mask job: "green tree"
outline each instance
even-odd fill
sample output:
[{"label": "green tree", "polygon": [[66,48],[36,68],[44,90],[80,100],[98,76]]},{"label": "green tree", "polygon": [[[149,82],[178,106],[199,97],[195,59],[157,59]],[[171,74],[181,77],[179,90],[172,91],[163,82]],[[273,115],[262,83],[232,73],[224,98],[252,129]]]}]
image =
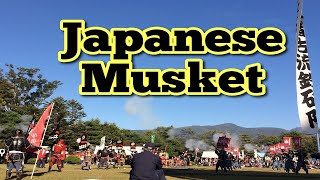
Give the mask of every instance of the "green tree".
[{"label": "green tree", "polygon": [[302,137],[303,135],[303,134],[297,131],[291,131],[289,132],[285,132],[280,135],[280,139],[282,139],[284,137]]},{"label": "green tree", "polygon": [[314,136],[310,136],[304,135],[306,136],[303,136],[301,141],[302,149],[306,152],[310,153],[314,153],[318,152],[317,143],[316,137]]},{"label": "green tree", "polygon": [[169,126],[171,127],[158,127],[154,130],[156,134],[159,134],[157,135],[164,139],[166,139],[170,137],[168,133],[169,130],[173,128],[173,126]]},{"label": "green tree", "polygon": [[7,64],[8,72],[5,74],[1,73],[1,77],[2,81],[6,81],[7,86],[5,91],[5,95],[7,96],[5,103],[5,107],[10,111],[14,111],[20,114],[27,114],[31,115],[36,112],[38,112],[38,107],[44,105],[46,99],[50,97],[58,86],[61,85],[61,82],[56,80],[54,81],[49,81],[43,78],[43,75],[39,73],[40,69],[36,68],[30,68],[20,67],[16,68],[11,64]]},{"label": "green tree", "polygon": [[252,140],[250,136],[246,134],[241,134],[239,137],[241,144],[240,143],[240,148],[243,149],[245,144],[249,144],[252,143]]},{"label": "green tree", "polygon": [[201,140],[208,144],[212,144],[213,140],[213,135],[217,133],[217,131],[215,130],[205,130],[207,131],[203,131],[203,132],[199,134],[200,141]]},{"label": "green tree", "polygon": [[81,104],[77,101],[73,99],[68,101],[67,100],[67,105],[69,114],[68,117],[68,121],[69,125],[73,125],[75,122],[80,120],[85,117],[86,117],[86,112],[85,114],[84,109],[82,105],[83,104]]},{"label": "green tree", "polygon": [[11,136],[12,134],[13,129],[15,129],[16,125],[20,123],[21,123],[21,115],[15,112],[9,111],[1,112],[0,110],[0,125],[1,123],[0,129],[1,133],[0,134],[0,139],[5,139]]},{"label": "green tree", "polygon": [[124,129],[122,130],[120,130],[123,138],[123,144],[127,146],[128,146],[133,142],[137,144],[135,145],[140,145],[145,144],[142,141],[142,136],[137,133],[133,131]]},{"label": "green tree", "polygon": [[195,134],[195,133],[192,128],[182,128],[179,133],[179,138],[186,140],[189,139],[194,138]]},{"label": "green tree", "polygon": [[38,108],[44,105],[46,100],[51,96],[56,88],[61,84],[60,81],[49,81],[42,76],[39,72],[40,70],[37,68],[27,68],[21,67],[15,68],[12,64],[8,64],[4,67],[8,68],[5,72],[4,69],[0,68],[0,132],[0,139],[5,138],[11,135],[10,131],[15,128],[20,128],[25,130],[28,125],[30,120],[25,117],[32,117],[33,114],[36,113],[36,117],[40,117],[41,110]]},{"label": "green tree", "polygon": [[170,156],[174,156],[178,155],[185,150],[185,146],[184,142],[180,139],[176,138],[172,138],[174,139],[169,140],[167,144],[167,152],[168,152]]},{"label": "green tree", "polygon": [[3,69],[0,68],[0,111],[8,111],[9,109],[8,104],[9,106],[9,103],[12,99],[13,98],[13,94],[10,87],[11,85],[5,78],[4,74],[3,73]]},{"label": "green tree", "polygon": [[259,145],[259,146],[264,145],[273,145],[278,143],[282,141],[281,140],[279,136],[271,136],[260,134],[258,136],[253,139],[253,143]]},{"label": "green tree", "polygon": [[48,127],[48,131],[46,134],[47,138],[52,129],[55,128],[58,124],[59,126],[60,133],[59,138],[60,138],[64,139],[71,149],[78,147],[77,142],[76,144],[76,139],[81,136],[81,133],[88,130],[84,129],[80,129],[86,126],[84,123],[82,127],[80,123],[76,126],[75,122],[80,122],[80,120],[86,115],[81,104],[75,100],[67,100],[60,96],[60,97],[53,98],[50,102],[47,103],[47,105],[54,103],[53,111],[52,112],[50,122]]}]

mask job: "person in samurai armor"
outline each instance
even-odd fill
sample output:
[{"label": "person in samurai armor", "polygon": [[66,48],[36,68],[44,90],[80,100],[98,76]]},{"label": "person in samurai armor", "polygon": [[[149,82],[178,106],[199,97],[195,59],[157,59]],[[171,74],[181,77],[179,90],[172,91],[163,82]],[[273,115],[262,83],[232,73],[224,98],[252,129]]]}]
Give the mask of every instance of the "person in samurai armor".
[{"label": "person in samurai armor", "polygon": [[84,159],[81,165],[82,166],[82,170],[84,170],[85,167],[88,167],[88,170],[91,170],[92,158],[92,152],[89,147],[86,151],[85,149],[84,155]]},{"label": "person in samurai armor", "polygon": [[39,168],[43,168],[45,167],[45,163],[47,155],[47,150],[45,148],[41,148],[43,149],[39,150],[38,154],[37,167]]},{"label": "person in samurai armor", "polygon": [[98,155],[100,160],[98,166],[99,169],[103,167],[105,164],[106,166],[105,170],[106,169],[110,168],[109,167],[109,156],[111,152],[108,149],[108,147],[105,147],[104,149],[98,152]]},{"label": "person in samurai armor", "polygon": [[63,139],[62,139],[58,141],[58,143],[53,146],[53,150],[50,163],[49,162],[49,167],[48,172],[50,172],[52,168],[53,165],[56,164],[57,164],[58,170],[60,173],[62,169],[62,159],[64,158],[63,151],[65,151],[67,147],[67,144],[66,146]]},{"label": "person in samurai armor", "polygon": [[230,171],[234,170],[232,169],[233,155],[229,152],[227,153],[226,164],[225,165],[227,170]]},{"label": "person in samurai armor", "polygon": [[273,170],[278,169],[276,170],[280,170],[280,158],[277,154],[273,159],[272,168]]},{"label": "person in samurai armor", "polygon": [[302,167],[306,173],[307,175],[308,173],[308,169],[307,167],[308,163],[306,157],[307,159],[307,154],[305,153],[301,150],[299,150],[297,154],[298,159],[297,166],[295,172],[297,175]]},{"label": "person in samurai armor", "polygon": [[24,154],[26,147],[27,149],[30,145],[30,144],[23,134],[23,132],[20,128],[14,131],[14,136],[6,140],[5,143],[8,152],[6,156],[7,163],[6,180],[10,179],[12,173],[12,169],[15,168],[17,177],[18,180],[22,179],[23,171]]},{"label": "person in samurai armor", "polygon": [[224,149],[223,147],[220,151],[216,150],[216,154],[218,155],[218,160],[216,166],[216,173],[218,173],[218,170],[220,166],[221,168],[224,172],[227,172],[226,165],[227,153]]},{"label": "person in samurai armor", "polygon": [[67,154],[67,149],[66,149],[62,151],[61,154],[61,163],[63,169],[64,167],[64,162],[66,158]]},{"label": "person in samurai armor", "polygon": [[117,155],[114,149],[109,149],[110,152],[109,157],[109,164],[112,165],[113,168],[117,167],[116,166],[116,159],[115,158]]},{"label": "person in samurai armor", "polygon": [[289,173],[291,169],[294,173],[295,172],[294,161],[293,162],[294,155],[292,151],[290,149],[289,152],[284,154],[285,156],[286,161],[285,162],[285,169],[287,173]]},{"label": "person in samurai armor", "polygon": [[120,153],[119,161],[119,165],[122,167],[125,166],[126,155],[125,150],[122,150]]}]

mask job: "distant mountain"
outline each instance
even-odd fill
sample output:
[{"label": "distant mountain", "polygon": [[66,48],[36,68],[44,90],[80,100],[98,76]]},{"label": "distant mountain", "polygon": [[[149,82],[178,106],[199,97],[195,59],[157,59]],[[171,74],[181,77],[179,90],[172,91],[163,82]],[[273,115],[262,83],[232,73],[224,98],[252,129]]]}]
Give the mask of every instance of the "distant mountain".
[{"label": "distant mountain", "polygon": [[[185,128],[190,128],[197,134],[199,134],[205,131],[212,130],[220,131],[224,132],[228,132],[232,134],[247,134],[252,137],[254,137],[258,135],[258,134],[271,135],[277,136],[283,134],[281,133],[292,131],[292,130],[301,131],[301,128],[295,128],[291,130],[286,130],[281,128],[265,127],[248,128],[239,126],[231,123],[224,123],[224,124],[208,126],[189,126],[177,128],[173,129],[177,132],[174,134],[179,134],[180,131]],[[142,133],[146,131],[147,130],[135,130],[135,132]]]},{"label": "distant mountain", "polygon": [[298,127],[291,130],[292,131],[296,131],[302,133],[302,128],[300,127]]},{"label": "distant mountain", "polygon": [[284,129],[278,128],[267,127],[247,128],[243,127],[230,123],[226,123],[224,124],[209,126],[190,126],[179,128],[176,129],[191,128],[196,134],[200,133],[204,131],[210,130],[214,130],[218,131],[227,132],[234,134],[246,134],[252,137],[254,137],[258,135],[258,134],[271,135],[280,135],[284,132],[288,132],[289,131]]}]

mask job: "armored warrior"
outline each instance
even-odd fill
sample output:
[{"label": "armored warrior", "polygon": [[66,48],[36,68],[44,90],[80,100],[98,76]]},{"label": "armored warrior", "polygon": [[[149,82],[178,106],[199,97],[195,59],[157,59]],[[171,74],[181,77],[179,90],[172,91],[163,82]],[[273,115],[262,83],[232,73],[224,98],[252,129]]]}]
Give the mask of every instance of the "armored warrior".
[{"label": "armored warrior", "polygon": [[67,149],[63,150],[61,153],[61,157],[62,155],[61,160],[62,168],[64,168],[64,162],[66,158],[67,153]]},{"label": "armored warrior", "polygon": [[225,163],[225,167],[228,171],[232,171],[234,169],[232,169],[233,155],[229,152],[225,155],[227,156],[226,159]]},{"label": "armored warrior", "polygon": [[37,167],[42,168],[46,167],[45,166],[45,160],[47,156],[47,150],[44,148],[40,149],[42,150],[37,150],[39,151],[38,154]]},{"label": "armored warrior", "polygon": [[285,162],[285,169],[287,173],[289,173],[291,169],[294,173],[295,172],[294,161],[293,162],[294,154],[290,149],[289,152],[284,154],[285,156],[286,161]]},{"label": "armored warrior", "polygon": [[7,150],[8,153],[7,153],[6,157],[7,161],[7,165],[6,180],[10,179],[12,169],[15,168],[16,170],[17,179],[19,180],[22,179],[23,169],[24,155],[25,149],[29,147],[30,145],[30,143],[25,138],[21,129],[17,129],[14,134],[14,136],[6,140],[5,143]]},{"label": "armored warrior", "polygon": [[64,158],[63,152],[65,151],[67,147],[64,143],[64,139],[63,141],[62,139],[58,141],[58,143],[53,146],[53,150],[50,163],[49,162],[49,167],[48,172],[50,172],[53,165],[56,164],[57,164],[58,170],[60,173],[62,169],[62,161]]},{"label": "armored warrior", "polygon": [[111,152],[108,149],[108,147],[103,148],[105,149],[99,151],[98,154],[100,160],[99,161],[98,167],[99,169],[103,167],[105,164],[106,166],[105,170],[106,169],[110,168],[109,167],[109,156]]},{"label": "armored warrior", "polygon": [[91,170],[92,158],[92,152],[89,147],[86,151],[85,149],[84,155],[84,159],[81,165],[81,167],[83,171],[85,167],[88,167],[88,170]]},{"label": "armored warrior", "polygon": [[123,150],[118,154],[120,154],[119,157],[120,155],[119,159],[119,161],[120,159],[119,164],[122,168],[125,164],[126,155],[125,150]]},{"label": "armored warrior", "polygon": [[298,160],[297,165],[295,171],[295,172],[297,175],[302,167],[306,173],[306,174],[310,173],[308,171],[307,165],[308,165],[307,159],[305,158],[307,158],[307,154],[301,150],[300,149],[297,153]]},{"label": "armored warrior", "polygon": [[220,166],[221,168],[224,172],[227,172],[226,165],[227,154],[225,150],[224,149],[223,147],[220,151],[216,150],[216,154],[218,155],[218,160],[216,166],[216,172],[217,174],[218,170]]}]

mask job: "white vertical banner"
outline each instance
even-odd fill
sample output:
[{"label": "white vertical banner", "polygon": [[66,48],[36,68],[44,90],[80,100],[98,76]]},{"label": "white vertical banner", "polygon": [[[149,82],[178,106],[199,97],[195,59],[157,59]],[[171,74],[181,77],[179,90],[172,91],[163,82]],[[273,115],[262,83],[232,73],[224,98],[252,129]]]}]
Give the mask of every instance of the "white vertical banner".
[{"label": "white vertical banner", "polygon": [[106,136],[103,136],[101,139],[100,145],[100,149],[103,150],[105,147],[105,140]]},{"label": "white vertical banner", "polygon": [[311,76],[311,72],[308,54],[305,31],[304,28],[302,10],[302,6],[303,0],[298,0],[298,12],[296,27],[297,25],[296,40],[297,51],[296,62],[296,80],[297,98],[298,112],[303,133],[308,134],[316,134],[318,131],[318,126],[317,122],[315,102],[314,97],[313,84]]}]

